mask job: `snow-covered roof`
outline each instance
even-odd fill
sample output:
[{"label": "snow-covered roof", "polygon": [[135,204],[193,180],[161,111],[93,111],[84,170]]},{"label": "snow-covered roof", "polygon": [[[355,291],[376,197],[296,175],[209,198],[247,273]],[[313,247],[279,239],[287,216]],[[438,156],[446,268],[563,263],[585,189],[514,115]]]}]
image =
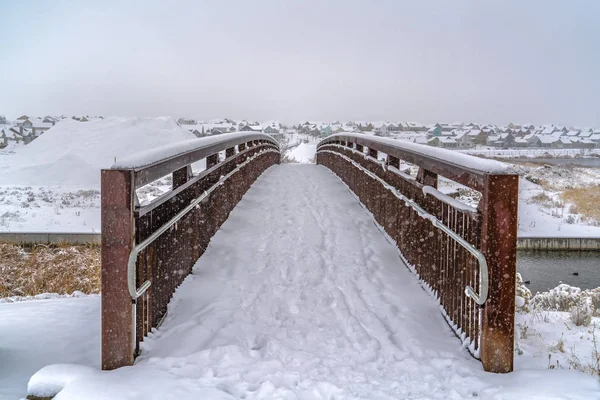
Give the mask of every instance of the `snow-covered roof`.
[{"label": "snow-covered roof", "polygon": [[550,135],[538,135],[538,137],[540,140],[542,144],[550,144],[555,143],[560,140],[558,137]]}]

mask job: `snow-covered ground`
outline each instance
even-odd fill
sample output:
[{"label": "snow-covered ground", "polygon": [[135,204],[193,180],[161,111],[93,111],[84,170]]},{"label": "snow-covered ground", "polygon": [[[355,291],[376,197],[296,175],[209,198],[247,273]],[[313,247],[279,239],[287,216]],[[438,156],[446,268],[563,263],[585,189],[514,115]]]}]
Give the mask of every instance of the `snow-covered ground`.
[{"label": "snow-covered ground", "polygon": [[[441,316],[437,302],[423,291],[416,277],[404,266],[394,245],[387,241],[370,216],[332,172],[321,166],[284,164],[270,168],[256,182],[211,241],[210,246],[171,300],[167,320],[142,343],[142,353],[135,366],[107,372],[87,367],[56,365],[41,369],[29,383],[30,394],[47,395],[64,386],[57,399],[118,399],[122,398],[203,399],[390,399],[394,398],[419,399],[592,399],[600,393],[600,383],[590,375],[564,369],[549,369],[542,361],[546,350],[534,353],[541,344],[521,345],[524,354],[516,358],[516,372],[504,375],[485,373],[480,363],[469,355]],[[10,325],[11,336],[18,338],[17,327]],[[15,318],[25,318],[26,312],[15,311]],[[79,362],[88,366],[90,357]],[[61,313],[54,318],[67,318]],[[45,334],[41,327],[36,334]]]},{"label": "snow-covered ground", "polygon": [[11,303],[0,303],[0,400],[15,400],[25,397],[28,379],[39,369],[49,364],[62,363],[73,363],[93,367],[99,367],[100,351],[100,296],[85,296],[78,298],[63,298],[26,301]]},{"label": "snow-covered ground", "polygon": [[298,163],[315,163],[316,144],[305,143],[301,143],[294,147],[285,153],[285,158],[290,161]]},{"label": "snow-covered ground", "polygon": [[[11,153],[0,154],[0,231],[57,232],[100,232],[100,169],[109,167],[116,161],[135,151],[142,151],[174,142],[196,138],[193,134],[180,126],[171,118],[121,118],[113,117],[83,122],[67,119],[61,121],[30,144],[17,148]],[[141,203],[163,193],[170,182],[162,180],[139,190]]]}]

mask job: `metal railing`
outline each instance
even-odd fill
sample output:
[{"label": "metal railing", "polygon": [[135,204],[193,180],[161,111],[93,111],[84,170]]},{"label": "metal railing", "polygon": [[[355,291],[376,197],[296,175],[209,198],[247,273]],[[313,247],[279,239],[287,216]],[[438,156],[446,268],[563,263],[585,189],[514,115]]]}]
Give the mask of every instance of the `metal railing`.
[{"label": "metal railing", "polygon": [[[419,277],[423,285],[440,303],[442,312],[449,324],[474,356],[481,359],[485,370],[499,372],[510,372],[513,367],[514,324],[518,187],[518,176],[505,164],[427,146],[361,134],[340,133],[326,138],[317,145],[317,163],[328,167],[346,183],[398,247],[406,263]],[[444,177],[481,193],[481,200],[476,208],[461,203],[437,191],[439,177]],[[401,160],[419,168],[416,177],[399,170]]]},{"label": "metal railing", "polygon": [[[372,178],[382,184],[384,188],[388,190],[397,198],[403,201],[406,206],[411,208],[416,211],[418,216],[426,220],[430,221],[432,225],[444,232],[470,253],[477,259],[480,269],[479,280],[480,294],[477,294],[473,288],[469,285],[465,285],[465,294],[474,300],[478,305],[484,305],[487,298],[488,288],[488,272],[487,263],[484,255],[472,245],[457,233],[441,222],[432,214],[426,211],[414,201],[403,195],[394,187],[350,158],[336,152],[329,150],[320,150],[316,154],[330,153],[342,158],[349,162],[355,167],[359,169]],[[378,160],[366,155],[365,159],[380,164]]]},{"label": "metal railing", "polygon": [[[181,142],[125,159],[102,173],[102,369],[110,369],[132,364],[139,343],[147,333],[164,319],[171,295],[187,275],[229,213],[254,181],[266,168],[281,161],[277,142],[266,134],[246,133],[233,133]],[[168,174],[172,174],[172,190],[156,198],[149,204],[140,206],[136,194],[136,189]],[[206,159],[206,169],[194,177],[191,164]],[[220,161],[218,154],[224,151],[226,157]]]}]

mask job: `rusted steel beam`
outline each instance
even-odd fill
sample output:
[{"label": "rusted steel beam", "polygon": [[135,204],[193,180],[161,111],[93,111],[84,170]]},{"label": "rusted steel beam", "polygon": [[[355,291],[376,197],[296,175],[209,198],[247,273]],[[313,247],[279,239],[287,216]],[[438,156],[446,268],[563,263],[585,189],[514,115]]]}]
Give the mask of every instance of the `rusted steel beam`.
[{"label": "rusted steel beam", "polygon": [[[257,133],[251,133],[240,137],[228,139],[221,142],[217,142],[194,149],[179,155],[155,162],[151,164],[135,168],[135,187],[138,188],[169,174],[176,170],[184,167],[218,152],[256,138],[265,138],[265,134]],[[270,143],[274,146],[277,146],[276,141],[271,138],[262,140]],[[203,139],[196,139],[201,143]]]},{"label": "rusted steel beam", "polygon": [[219,161],[218,152],[207,157],[206,158],[206,169],[212,168],[213,167],[219,163]]},{"label": "rusted steel beam", "polygon": [[[437,293],[443,308],[457,329],[461,329],[474,344],[474,351],[481,349],[481,358],[484,369],[495,372],[509,372],[513,367],[514,315],[514,288],[515,282],[518,182],[517,175],[485,175],[484,196],[478,212],[459,210],[433,196],[423,196],[422,185],[437,186],[438,173],[423,167],[416,181],[382,169],[370,161],[346,148],[329,146],[324,148],[343,154],[378,176],[403,194],[417,203],[464,239],[483,252],[487,260],[490,279],[487,303],[483,309],[465,294],[465,286],[469,285],[478,293],[482,293],[479,282],[480,274],[475,258],[453,239],[441,231],[434,230],[429,222],[419,217],[413,209],[405,206],[402,201],[381,191],[381,185],[346,160],[330,153],[318,153],[317,162],[328,167],[342,179],[395,241],[408,263],[412,264],[419,275]],[[399,158],[388,154],[387,165],[399,166]],[[396,219],[395,224],[387,220],[390,214]]]},{"label": "rusted steel beam", "polygon": [[[356,141],[357,146],[373,147],[374,149],[436,173],[449,179],[481,192],[483,191],[485,178],[489,173],[481,171],[461,167],[448,161],[435,158],[427,158],[420,154],[413,153],[390,145],[378,143],[374,143],[367,138],[351,138]],[[324,143],[318,148],[324,148],[330,143]]]},{"label": "rusted steel beam", "polygon": [[176,189],[181,186],[188,182],[188,181],[192,176],[192,170],[190,165],[186,166],[177,170],[172,173],[172,189]]},{"label": "rusted steel beam", "polygon": [[417,181],[422,184],[426,186],[430,186],[434,188],[437,188],[438,176],[438,174],[429,170],[423,168],[419,168],[417,176]]},{"label": "rusted steel beam", "polygon": [[513,371],[514,335],[515,287],[516,281],[516,249],[518,201],[518,175],[489,175],[486,180],[484,193],[480,205],[483,218],[481,237],[481,249],[487,260],[489,273],[489,286],[488,299],[482,311],[481,332],[481,359],[485,370],[493,372],[509,372]]},{"label": "rusted steel beam", "polygon": [[127,276],[127,267],[129,255],[133,248],[134,230],[134,176],[133,171],[113,170],[101,170],[101,227],[102,231],[101,266],[102,292],[102,369],[109,370],[132,364],[133,360],[132,335],[132,300],[128,291]]}]

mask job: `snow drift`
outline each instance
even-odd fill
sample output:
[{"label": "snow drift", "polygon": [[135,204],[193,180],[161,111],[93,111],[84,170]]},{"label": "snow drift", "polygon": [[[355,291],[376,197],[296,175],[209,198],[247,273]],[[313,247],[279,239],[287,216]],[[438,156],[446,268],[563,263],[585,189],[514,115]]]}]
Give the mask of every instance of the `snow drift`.
[{"label": "snow drift", "polygon": [[288,151],[286,155],[290,160],[299,163],[313,163],[315,158],[316,152],[316,144],[300,143],[298,146]]},{"label": "snow drift", "polygon": [[16,150],[16,154],[0,162],[0,185],[56,185],[76,187],[99,188],[100,182],[100,169],[110,167],[115,161],[133,152],[137,152],[179,141],[196,138],[193,134],[182,127],[171,117],[148,118],[127,118],[111,117],[87,122],[80,122],[70,119],[62,120],[33,142]]}]

